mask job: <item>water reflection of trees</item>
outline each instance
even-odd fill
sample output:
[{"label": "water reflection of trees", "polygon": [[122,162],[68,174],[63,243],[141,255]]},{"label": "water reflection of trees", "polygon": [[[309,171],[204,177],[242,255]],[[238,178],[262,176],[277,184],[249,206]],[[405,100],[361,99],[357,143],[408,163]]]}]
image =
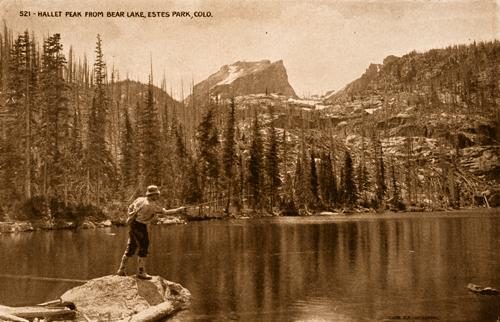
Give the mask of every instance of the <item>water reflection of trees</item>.
[{"label": "water reflection of trees", "polygon": [[[150,272],[183,284],[193,293],[193,313],[216,317],[239,316],[245,320],[278,320],[318,318],[333,319],[340,317],[377,318],[400,315],[437,316],[442,320],[464,317],[488,319],[496,313],[491,305],[468,293],[465,286],[469,282],[499,287],[500,263],[495,255],[500,245],[498,219],[472,218],[428,218],[369,220],[349,222],[321,223],[254,222],[238,223],[217,222],[153,228],[151,232],[151,255],[148,261]],[[113,273],[126,242],[126,230],[114,229],[115,236],[104,230],[49,232],[1,236],[0,259],[0,273],[71,278],[92,278]],[[56,298],[66,289],[74,285],[0,279],[0,298],[34,303]]]},{"label": "water reflection of trees", "polygon": [[[200,253],[200,267],[191,261],[188,276],[194,277],[188,282],[194,294],[205,294],[197,302],[199,311],[215,315],[228,310],[241,314],[271,316],[278,318],[296,314],[304,317],[305,303],[313,299],[323,302],[325,311],[313,313],[330,316],[333,306],[349,316],[360,316],[376,318],[398,315],[431,315],[449,318],[463,314],[488,314],[479,305],[456,305],[473,301],[465,289],[463,283],[474,278],[490,280],[499,264],[492,265],[481,254],[496,245],[491,224],[470,223],[465,220],[434,220],[421,219],[407,220],[402,219],[302,225],[246,225],[236,226],[218,225],[195,228],[194,236],[188,243],[187,249],[194,249]],[[482,238],[472,238],[481,234]],[[200,278],[204,283],[196,283]]]}]

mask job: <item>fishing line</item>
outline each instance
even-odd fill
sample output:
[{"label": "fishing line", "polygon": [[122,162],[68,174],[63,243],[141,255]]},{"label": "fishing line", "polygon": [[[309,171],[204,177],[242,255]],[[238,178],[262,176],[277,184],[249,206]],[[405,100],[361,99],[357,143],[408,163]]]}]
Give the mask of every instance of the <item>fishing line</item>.
[{"label": "fishing line", "polygon": [[77,283],[85,283],[89,280],[73,279],[64,278],[48,277],[35,276],[27,275],[22,275],[4,274],[0,274],[0,278],[21,279],[32,280],[41,281],[56,282]]}]

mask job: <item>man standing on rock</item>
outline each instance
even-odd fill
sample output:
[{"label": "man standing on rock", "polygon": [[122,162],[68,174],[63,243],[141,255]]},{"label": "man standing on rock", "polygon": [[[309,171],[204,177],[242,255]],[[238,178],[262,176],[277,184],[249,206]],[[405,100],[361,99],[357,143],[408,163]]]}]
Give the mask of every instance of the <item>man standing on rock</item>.
[{"label": "man standing on rock", "polygon": [[179,213],[185,211],[186,207],[181,207],[174,209],[167,210],[158,205],[160,193],[158,187],[154,185],[150,185],[147,189],[146,196],[137,198],[128,208],[128,214],[127,223],[129,226],[129,235],[128,244],[120,264],[117,274],[121,276],[126,276],[126,266],[130,257],[133,257],[138,248],[138,259],[137,263],[138,271],[136,277],[143,279],[151,279],[151,276],[146,273],[145,267],[145,263],[148,252],[149,240],[147,225],[153,221],[157,214],[162,214],[167,215]]}]

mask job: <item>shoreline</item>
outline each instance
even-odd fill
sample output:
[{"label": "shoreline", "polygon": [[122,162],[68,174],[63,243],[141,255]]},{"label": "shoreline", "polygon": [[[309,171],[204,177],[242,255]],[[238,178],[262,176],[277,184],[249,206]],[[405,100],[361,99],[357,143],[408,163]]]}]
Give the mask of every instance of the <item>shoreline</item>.
[{"label": "shoreline", "polygon": [[[381,212],[376,211],[372,209],[356,209],[349,211],[323,211],[307,214],[309,215],[286,216],[267,214],[257,216],[235,215],[234,214],[222,216],[217,215],[211,216],[181,218],[172,216],[159,219],[154,225],[167,225],[186,224],[190,222],[194,222],[214,220],[246,220],[272,218],[301,218],[305,219],[313,217],[318,218],[334,218],[355,219],[360,217],[365,218],[384,218],[399,217],[409,215],[413,217],[425,216],[429,214],[436,214],[459,215],[463,213],[473,212],[481,214],[500,214],[500,208],[490,208],[479,207],[475,208],[447,209],[403,211],[393,211],[389,210]],[[114,221],[107,219],[102,221],[98,221],[86,220],[77,224],[76,222],[65,220],[4,221],[0,221],[0,235],[5,234],[28,232],[58,230],[80,230],[105,228],[126,226],[125,221]]]}]

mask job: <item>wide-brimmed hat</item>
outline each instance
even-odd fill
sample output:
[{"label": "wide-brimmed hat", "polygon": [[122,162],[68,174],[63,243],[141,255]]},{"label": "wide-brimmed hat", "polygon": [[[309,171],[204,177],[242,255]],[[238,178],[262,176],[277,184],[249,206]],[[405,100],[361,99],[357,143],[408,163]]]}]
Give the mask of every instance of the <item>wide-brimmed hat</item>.
[{"label": "wide-brimmed hat", "polygon": [[161,194],[160,193],[160,192],[159,188],[155,185],[151,185],[147,187],[147,189],[146,196],[157,195]]}]

